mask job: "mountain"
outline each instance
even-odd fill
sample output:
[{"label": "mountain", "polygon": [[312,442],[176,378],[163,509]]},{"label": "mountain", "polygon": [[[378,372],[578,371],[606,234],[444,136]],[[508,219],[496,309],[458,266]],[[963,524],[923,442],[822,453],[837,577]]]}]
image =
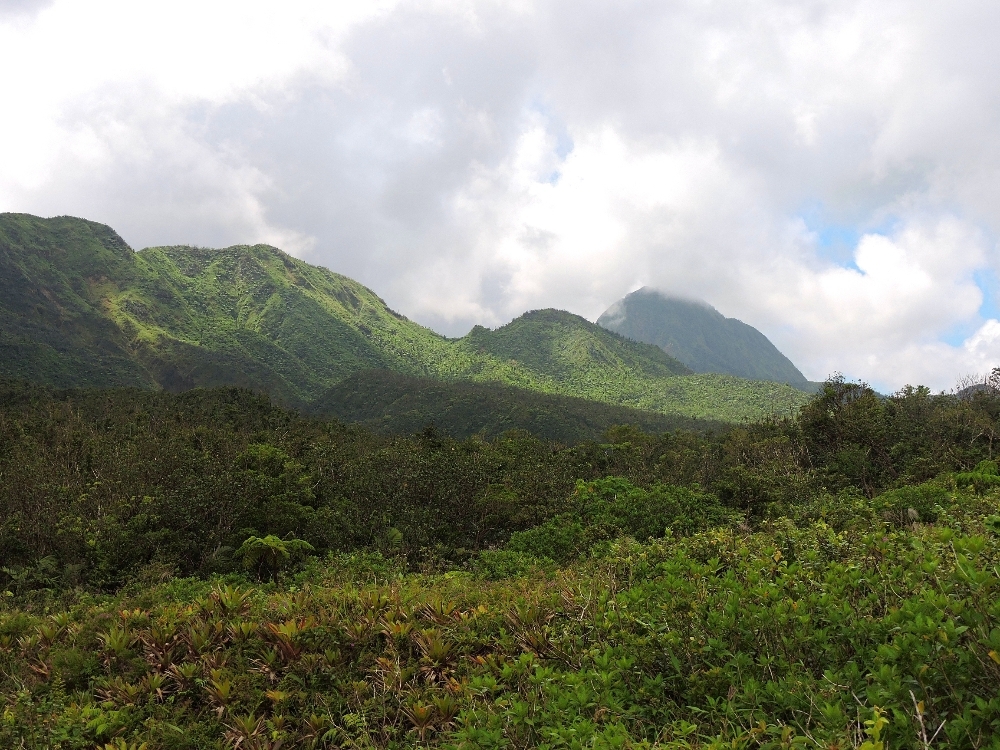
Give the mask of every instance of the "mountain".
[{"label": "mountain", "polygon": [[600,441],[609,428],[618,425],[633,425],[647,433],[661,433],[680,429],[703,429],[722,426],[712,422],[627,408],[574,397],[539,393],[494,382],[473,382],[414,377],[384,370],[360,372],[339,382],[311,405],[310,411],[317,416],[334,417],[344,422],[359,423],[378,432],[395,433],[416,433],[432,423],[439,432],[460,440],[477,434],[487,437],[494,437],[512,429],[524,430],[541,438],[569,445],[586,440]]},{"label": "mountain", "polygon": [[755,380],[763,380],[785,383],[810,392],[816,387],[758,330],[739,320],[726,317],[706,303],[667,295],[644,286],[610,306],[598,319],[598,325],[634,340],[656,345],[695,371],[701,373],[722,373]]},{"label": "mountain", "polygon": [[581,397],[642,410],[722,421],[742,421],[776,413],[785,415],[808,399],[801,391],[786,385],[716,374],[697,374],[655,345],[630,340],[569,312],[554,310],[529,311],[505,326],[492,330],[477,326],[465,337],[455,342],[465,370],[438,374],[476,380],[495,380],[535,391]]},{"label": "mountain", "polygon": [[570,313],[553,310],[533,311],[493,331],[478,326],[462,339],[447,339],[391,310],[374,292],[349,278],[306,263],[265,244],[224,248],[156,247],[134,252],[110,227],[71,217],[44,219],[22,214],[0,214],[0,375],[59,386],[131,386],[179,391],[195,387],[234,385],[266,391],[281,403],[305,408],[345,378],[364,370],[387,370],[411,376],[453,380],[494,381],[538,392],[579,397],[632,408],[733,422],[791,410],[805,402],[802,393],[786,386],[715,375],[697,375],[659,348],[622,337]]},{"label": "mountain", "polygon": [[423,373],[423,361],[442,357],[448,340],[392,312],[373,292],[349,278],[307,264],[271,247],[260,245],[211,250],[187,247],[154,247],[135,253],[108,226],[69,217],[47,219],[7,214],[0,217],[0,312],[4,315],[0,374],[63,386],[132,385],[180,390],[196,386],[238,385],[265,390],[286,403],[304,403],[321,394],[335,382],[361,369],[386,368]]},{"label": "mountain", "polygon": [[98,286],[110,276],[123,275],[133,262],[131,249],[109,227],[73,219],[38,220],[31,217],[6,214],[0,218],[0,374],[41,382],[69,385],[153,385],[153,381],[128,350],[128,338],[100,306]]}]

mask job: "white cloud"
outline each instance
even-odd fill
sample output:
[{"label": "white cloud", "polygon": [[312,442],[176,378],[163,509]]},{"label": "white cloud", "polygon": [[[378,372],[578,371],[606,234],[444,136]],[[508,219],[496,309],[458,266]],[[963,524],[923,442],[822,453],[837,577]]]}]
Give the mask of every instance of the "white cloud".
[{"label": "white cloud", "polygon": [[994,238],[1000,229],[1000,151],[999,6],[983,2],[718,0],[668,3],[468,0],[429,3],[33,2],[20,0],[0,15],[0,208],[48,215],[70,213],[109,222],[133,244],[271,242],[366,282],[408,315],[450,333],[507,320],[530,307],[559,306],[595,319],[616,298],[644,283],[700,297],[765,331],[812,378],[838,370],[891,389],[913,381],[947,388],[959,375],[1000,364],[995,305],[976,285],[977,274],[1000,272]]}]

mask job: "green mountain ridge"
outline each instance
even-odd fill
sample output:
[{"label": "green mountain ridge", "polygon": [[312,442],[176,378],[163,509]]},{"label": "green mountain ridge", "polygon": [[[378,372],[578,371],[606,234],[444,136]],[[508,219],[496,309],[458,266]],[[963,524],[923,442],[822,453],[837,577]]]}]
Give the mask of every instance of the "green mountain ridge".
[{"label": "green mountain ridge", "polygon": [[535,310],[495,330],[478,327],[461,339],[448,339],[392,311],[374,292],[349,278],[299,260],[267,245],[236,246],[219,250],[181,246],[148,248],[135,253],[109,226],[70,217],[43,219],[23,214],[1,214],[0,225],[0,375],[59,386],[129,386],[172,390],[229,385],[263,390],[282,403],[305,408],[345,378],[365,370],[388,370],[411,376],[502,383],[537,392],[583,398],[638,409],[730,422],[791,411],[806,401],[804,394],[787,386],[709,374],[696,374],[655,346],[632,341],[565,311]]},{"label": "green mountain ridge", "polygon": [[598,325],[634,340],[655,345],[698,373],[722,373],[755,380],[766,380],[788,384],[807,391],[814,391],[817,385],[811,382],[757,329],[735,318],[727,318],[707,303],[669,295],[644,286],[613,304],[598,319]]}]

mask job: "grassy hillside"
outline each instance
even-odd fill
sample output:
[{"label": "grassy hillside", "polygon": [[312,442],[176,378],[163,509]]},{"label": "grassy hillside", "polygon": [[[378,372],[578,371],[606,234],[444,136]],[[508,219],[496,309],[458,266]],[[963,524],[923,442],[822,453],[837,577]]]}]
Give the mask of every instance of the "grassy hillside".
[{"label": "grassy hillside", "polygon": [[666,295],[652,289],[643,288],[618,301],[599,318],[598,324],[631,339],[656,345],[698,373],[722,373],[755,380],[766,380],[785,383],[810,391],[815,388],[791,362],[758,330],[736,319],[726,317],[707,304]]},{"label": "grassy hillside", "polygon": [[133,252],[109,227],[69,217],[44,219],[18,214],[0,214],[0,266],[2,289],[0,335],[0,376],[19,377],[60,386],[123,385],[183,390],[196,386],[234,385],[262,390],[286,404],[306,406],[344,378],[363,370],[384,369],[415,376],[498,382],[540,392],[579,397],[627,407],[707,419],[737,421],[792,410],[806,400],[796,390],[777,384],[689,376],[685,367],[655,347],[630,341],[568,313],[550,310],[529,313],[494,331],[476,327],[467,337],[451,341],[397,314],[370,290],[345,277],[305,263],[269,246],[239,246],[219,250],[185,247],[159,247]]},{"label": "grassy hillside", "polygon": [[103,303],[105,289],[118,290],[114,279],[131,280],[135,257],[130,248],[108,227],[91,222],[63,217],[44,221],[25,216],[4,214],[0,218],[0,375],[63,385],[128,385],[152,387],[156,380],[137,362],[129,348],[129,338],[108,315]]},{"label": "grassy hillside", "polygon": [[373,367],[407,368],[415,350],[424,356],[445,340],[394,314],[369,290],[342,276],[297,261],[275,249],[263,246],[208,250],[193,248],[151,248],[136,254],[108,227],[67,217],[47,220],[8,214],[0,218],[0,260],[3,272],[3,331],[9,355],[0,364],[0,374],[62,385],[146,385],[173,389],[230,384],[262,389],[289,403],[302,403],[353,371]]},{"label": "grassy hillside", "polygon": [[633,425],[645,432],[656,433],[682,428],[691,429],[719,428],[721,424],[672,415],[667,415],[615,406],[580,398],[539,393],[494,382],[474,382],[412,377],[384,370],[360,372],[337,384],[310,406],[313,414],[330,416],[349,423],[359,423],[379,432],[416,433],[432,423],[441,434],[456,438],[478,435],[493,437],[512,429],[523,430],[544,439],[570,445],[586,440],[600,440],[609,429],[618,425]]}]

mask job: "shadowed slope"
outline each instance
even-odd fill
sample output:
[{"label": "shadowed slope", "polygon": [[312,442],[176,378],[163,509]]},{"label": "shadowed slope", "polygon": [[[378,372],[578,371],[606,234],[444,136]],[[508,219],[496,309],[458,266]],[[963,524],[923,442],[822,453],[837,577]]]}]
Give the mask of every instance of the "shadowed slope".
[{"label": "shadowed slope", "polygon": [[490,438],[512,429],[524,430],[542,438],[571,445],[586,440],[601,440],[608,429],[617,425],[634,425],[648,433],[660,433],[679,429],[707,429],[722,426],[718,423],[625,408],[574,397],[538,393],[497,383],[485,383],[413,377],[382,370],[357,373],[337,384],[312,405],[311,411],[317,415],[332,416],[346,422],[361,423],[379,432],[415,433],[431,423],[443,434],[460,439],[479,434]]},{"label": "shadowed slope", "polygon": [[20,214],[0,215],[0,377],[16,377],[68,386],[103,385],[153,386],[156,382],[135,359],[129,349],[129,337],[109,319],[104,303],[108,295],[118,294],[120,283],[130,283],[136,274],[134,253],[114,231],[102,224],[66,217],[43,220]]},{"label": "shadowed slope", "polygon": [[706,303],[669,296],[647,287],[630,294],[610,307],[598,320],[599,325],[635,340],[656,345],[698,373],[722,373],[750,379],[781,382],[809,390],[814,388],[800,371],[758,330],[736,319],[727,318]]}]

